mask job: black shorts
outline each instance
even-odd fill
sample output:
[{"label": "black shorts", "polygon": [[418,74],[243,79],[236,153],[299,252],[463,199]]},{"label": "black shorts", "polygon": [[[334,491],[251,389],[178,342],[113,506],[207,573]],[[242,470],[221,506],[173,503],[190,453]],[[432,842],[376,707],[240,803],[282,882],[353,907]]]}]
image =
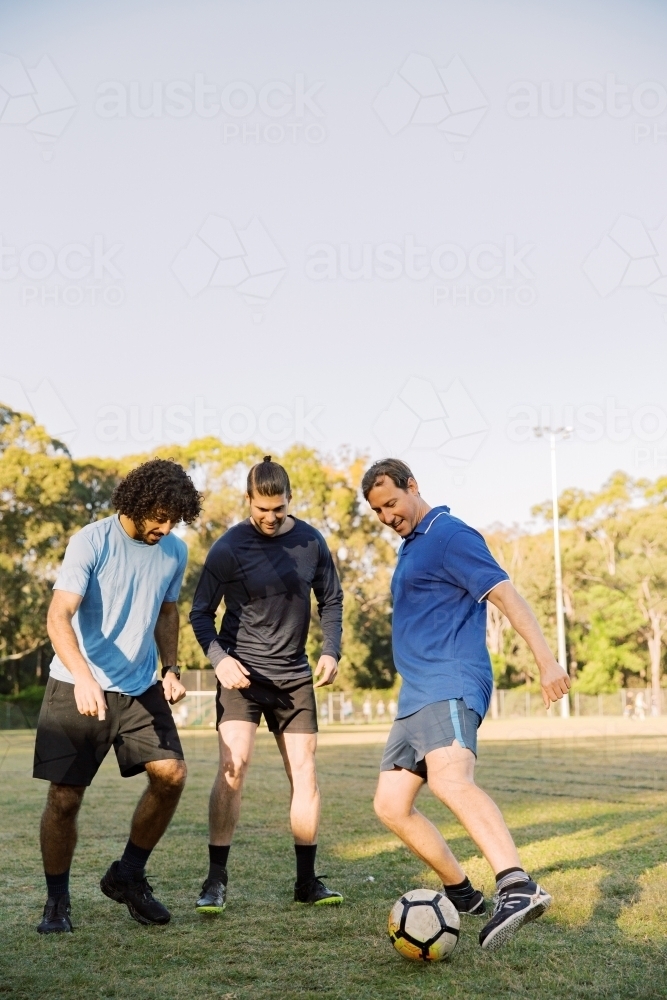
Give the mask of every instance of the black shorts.
[{"label": "black shorts", "polygon": [[163,692],[162,684],[158,682],[141,695],[135,697],[115,692],[104,692],[108,708],[105,720],[80,714],[76,706],[73,684],[49,678],[41,708],[37,727],[33,776],[58,784],[89,786],[113,744],[122,777],[134,776],[144,771],[146,763],[166,759],[183,760],[183,752],[171,711]]},{"label": "black shorts", "polygon": [[224,721],[249,721],[258,725],[263,714],[271,732],[278,735],[285,732],[311,734],[318,732],[316,699],[314,693],[312,675],[282,684],[252,680],[249,688],[228,690],[217,684],[216,710],[217,726]]}]

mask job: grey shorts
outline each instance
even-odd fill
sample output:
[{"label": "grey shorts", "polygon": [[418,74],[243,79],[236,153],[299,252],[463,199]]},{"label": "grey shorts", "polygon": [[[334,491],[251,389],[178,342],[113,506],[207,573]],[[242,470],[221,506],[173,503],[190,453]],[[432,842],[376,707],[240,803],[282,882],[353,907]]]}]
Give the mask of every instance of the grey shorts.
[{"label": "grey shorts", "polygon": [[426,754],[438,748],[451,746],[454,740],[477,755],[477,731],[482,719],[459,698],[433,703],[406,717],[397,719],[393,724],[385,748],[380,769],[384,771],[402,767],[425,778],[427,771],[425,758]]}]

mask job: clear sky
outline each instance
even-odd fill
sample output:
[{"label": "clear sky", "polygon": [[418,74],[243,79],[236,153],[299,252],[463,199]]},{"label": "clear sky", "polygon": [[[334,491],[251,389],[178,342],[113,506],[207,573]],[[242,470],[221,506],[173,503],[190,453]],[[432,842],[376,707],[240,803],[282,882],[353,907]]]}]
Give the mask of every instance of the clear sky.
[{"label": "clear sky", "polygon": [[534,424],[574,425],[574,437],[559,446],[559,485],[595,488],[616,468],[651,477],[667,473],[667,59],[667,5],[643,0],[568,3],[436,0],[292,2],[102,0],[1,3],[0,147],[3,199],[0,257],[0,398],[31,410],[78,455],[137,453],[156,443],[216,432],[226,441],[254,440],[277,452],[299,439],[331,455],[346,445],[375,457],[395,452],[412,464],[426,497],[479,526],[528,521],[531,505],[550,495],[548,444],[531,434]]}]

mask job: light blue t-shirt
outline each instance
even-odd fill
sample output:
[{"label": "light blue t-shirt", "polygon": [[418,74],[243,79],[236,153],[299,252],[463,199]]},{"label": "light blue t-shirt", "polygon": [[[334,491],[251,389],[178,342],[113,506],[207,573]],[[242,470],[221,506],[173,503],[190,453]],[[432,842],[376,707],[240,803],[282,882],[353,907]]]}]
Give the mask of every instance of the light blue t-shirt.
[{"label": "light blue t-shirt", "polygon": [[[82,653],[102,689],[136,696],[145,692],[157,679],[157,650],[154,637],[155,626],[163,602],[175,602],[178,598],[187,560],[187,548],[184,542],[171,533],[152,546],[130,538],[115,515],[87,525],[70,539],[54,588],[81,595],[82,601],[72,623]],[[74,678],[56,654],[50,665],[51,677],[74,684]]]}]

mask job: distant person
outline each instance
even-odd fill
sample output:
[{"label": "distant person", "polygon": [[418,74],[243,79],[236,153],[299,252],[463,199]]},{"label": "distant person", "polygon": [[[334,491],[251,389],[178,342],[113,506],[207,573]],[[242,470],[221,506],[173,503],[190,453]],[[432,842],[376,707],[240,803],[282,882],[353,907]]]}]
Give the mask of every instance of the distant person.
[{"label": "distant person", "polygon": [[640,690],[637,694],[635,698],[634,715],[636,719],[644,720],[646,712],[646,704],[643,691]]},{"label": "distant person", "polygon": [[[113,863],[99,884],[108,897],[127,906],[132,918],[143,924],[166,924],[171,913],[154,896],[143,872],[148,858],[168,826],[180,798],[187,772],[170,705],[185,697],[177,662],[179,623],[177,601],[187,560],[187,547],[171,531],[180,521],[192,522],[200,511],[200,495],[183,469],[174,462],[156,459],[134,469],[116,488],[111,500],[118,513],[85,526],[70,539],[56,582],[48,616],[48,633],[55,651],[37,727],[33,776],[51,782],[41,824],[41,843],[48,897],[38,932],[43,934],[72,931],[68,877],[77,839],[77,816],[86,790],[113,745],[123,778],[147,772],[148,784],[134,812],[128,841],[121,859]],[[161,682],[157,677],[157,652],[162,663]]]},{"label": "distant person", "polygon": [[[219,770],[209,800],[209,870],[196,906],[200,912],[220,913],[226,906],[227,860],[240,809],[242,789],[262,714],[276,739],[291,787],[290,823],[295,843],[296,865],[295,902],[320,905],[342,903],[342,895],[327,888],[314,871],[321,804],[315,765],[318,723],[313,678],[305,650],[310,622],[312,590],[316,597],[324,639],[323,651],[315,671],[319,687],[333,683],[337,673],[342,629],[342,592],[331,554],[322,535],[307,523],[288,513],[292,490],[286,470],[268,456],[250,470],[247,481],[248,518],[228,530],[210,549],[197,587],[190,618],[196,637],[214,667],[217,680],[217,725],[219,736]],[[224,599],[225,610],[219,635],[215,627],[216,611]]]},{"label": "distant person", "polygon": [[496,605],[531,648],[539,670],[545,706],[568,693],[569,680],[548,647],[534,615],[490,553],[482,535],[451,515],[448,506],[431,507],[420,497],[418,485],[408,466],[394,458],[375,463],[363,476],[362,492],[381,521],[403,537],[391,586],[393,598],[392,635],[394,661],[403,681],[399,696],[398,713],[387,740],[374,805],[379,818],[443,879],[445,893],[461,913],[484,915],[485,903],[482,892],[475,890],[437,828],[413,806],[423,783],[455,814],[496,874],[497,895],[492,917],[481,930],[479,940],[483,949],[492,950],[507,942],[523,924],[544,914],[552,899],[524,870],[511,836],[498,807],[474,782],[478,728],[488,709],[493,680],[490,659],[486,646],[486,600]]},{"label": "distant person", "polygon": [[384,702],[381,698],[377,703],[376,708],[376,715],[379,722],[381,722],[384,720],[385,710],[385,706]]},{"label": "distant person", "polygon": [[397,714],[397,704],[394,698],[392,697],[388,704],[388,713],[392,723],[395,719]]},{"label": "distant person", "polygon": [[369,696],[367,696],[363,703],[362,708],[362,714],[365,722],[369,724],[372,720],[372,704],[371,700]]}]

